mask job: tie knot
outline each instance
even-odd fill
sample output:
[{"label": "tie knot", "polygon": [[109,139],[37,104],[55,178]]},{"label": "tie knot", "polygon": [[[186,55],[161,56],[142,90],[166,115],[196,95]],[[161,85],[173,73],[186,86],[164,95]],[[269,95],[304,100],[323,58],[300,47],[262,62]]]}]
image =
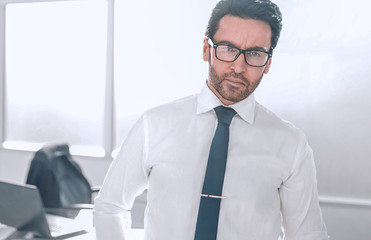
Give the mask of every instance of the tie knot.
[{"label": "tie knot", "polygon": [[237,112],[233,109],[228,107],[221,106],[219,106],[213,109],[215,110],[218,120],[218,122],[223,123],[229,126],[231,122],[232,119],[236,113]]}]

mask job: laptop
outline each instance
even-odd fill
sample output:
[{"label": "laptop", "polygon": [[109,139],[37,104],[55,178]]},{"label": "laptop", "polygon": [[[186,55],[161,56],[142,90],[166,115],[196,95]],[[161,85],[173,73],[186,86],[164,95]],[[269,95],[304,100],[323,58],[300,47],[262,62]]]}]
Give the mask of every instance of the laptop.
[{"label": "laptop", "polygon": [[[76,218],[72,219],[54,215],[47,214],[44,209],[41,197],[36,186],[23,184],[25,185],[9,183],[0,181],[0,223],[14,228],[24,232],[32,232],[34,237],[37,237],[53,239],[63,239],[82,234],[87,233],[86,228],[86,223],[81,223],[81,220]],[[74,220],[80,220],[79,222]]]},{"label": "laptop", "polygon": [[0,240],[4,240],[8,239],[16,233],[17,229],[13,227],[8,226],[0,223]]}]

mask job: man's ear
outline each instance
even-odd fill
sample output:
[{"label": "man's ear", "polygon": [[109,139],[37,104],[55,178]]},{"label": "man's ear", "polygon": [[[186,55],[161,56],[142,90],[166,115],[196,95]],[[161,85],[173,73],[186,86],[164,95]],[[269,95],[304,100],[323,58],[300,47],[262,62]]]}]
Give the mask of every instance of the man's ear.
[{"label": "man's ear", "polygon": [[205,37],[203,41],[203,60],[206,62],[208,62],[210,57],[210,47],[208,41],[208,37]]},{"label": "man's ear", "polygon": [[268,61],[266,65],[264,70],[264,74],[267,74],[269,72],[271,63],[272,61],[272,56]]}]

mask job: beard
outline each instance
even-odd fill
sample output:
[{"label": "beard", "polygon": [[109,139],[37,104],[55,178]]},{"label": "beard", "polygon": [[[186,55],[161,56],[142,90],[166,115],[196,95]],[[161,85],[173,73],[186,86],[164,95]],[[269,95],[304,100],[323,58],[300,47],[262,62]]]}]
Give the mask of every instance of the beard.
[{"label": "beard", "polygon": [[[220,76],[216,73],[215,69],[209,64],[209,82],[211,85],[219,94],[223,99],[230,101],[234,103],[241,101],[250,96],[261,82],[264,73],[255,81],[249,81],[244,75],[233,72],[227,73]],[[238,88],[237,86],[228,84],[227,80],[230,77],[241,80],[245,84],[241,84]]]}]

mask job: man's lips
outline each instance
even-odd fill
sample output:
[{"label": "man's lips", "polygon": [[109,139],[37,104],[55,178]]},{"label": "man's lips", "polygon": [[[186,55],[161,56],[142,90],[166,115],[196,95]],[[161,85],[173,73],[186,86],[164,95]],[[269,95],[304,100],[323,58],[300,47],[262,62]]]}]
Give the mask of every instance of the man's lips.
[{"label": "man's lips", "polygon": [[243,85],[244,86],[246,85],[244,81],[240,79],[230,78],[225,78],[224,80],[228,82],[228,83],[232,85],[239,86]]}]

